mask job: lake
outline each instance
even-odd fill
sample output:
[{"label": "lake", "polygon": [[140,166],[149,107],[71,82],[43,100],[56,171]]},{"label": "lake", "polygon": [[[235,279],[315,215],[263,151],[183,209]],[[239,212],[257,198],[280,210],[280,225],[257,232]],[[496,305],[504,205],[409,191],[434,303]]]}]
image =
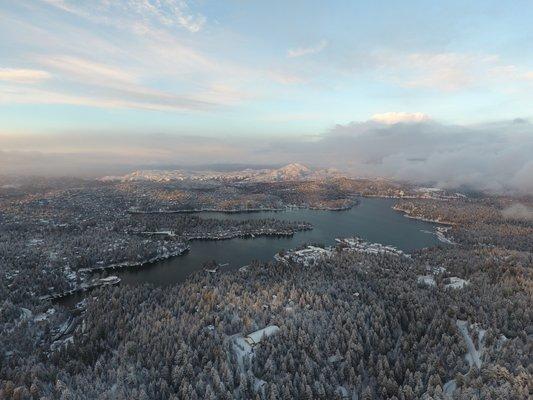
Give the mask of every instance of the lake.
[{"label": "lake", "polygon": [[[122,278],[121,284],[137,285],[144,282],[160,286],[170,285],[182,282],[192,273],[201,269],[205,262],[213,260],[220,264],[229,264],[221,270],[235,270],[255,260],[264,261],[272,261],[274,255],[281,250],[294,248],[307,243],[316,243],[326,245],[334,244],[336,238],[358,236],[367,241],[391,245],[407,252],[417,249],[442,244],[435,235],[436,224],[404,217],[402,213],[390,208],[396,203],[396,199],[372,198],[361,198],[360,204],[347,211],[325,211],[301,209],[277,212],[273,211],[246,213],[230,213],[208,212],[197,213],[202,217],[208,218],[245,220],[251,219],[274,218],[284,220],[310,222],[313,226],[312,230],[295,233],[293,237],[263,237],[214,241],[192,241],[190,251],[184,255],[141,267],[109,272]],[[60,300],[61,304],[70,307],[83,298],[84,294],[80,293]]]},{"label": "lake", "polygon": [[392,210],[395,199],[362,198],[360,204],[347,211],[322,211],[302,209],[278,212],[262,212],[231,214],[208,212],[198,213],[205,218],[230,219],[238,220],[272,218],[283,220],[311,222],[313,230],[294,233],[293,237],[262,237],[243,239],[234,239],[218,241],[192,241],[190,253],[138,269],[132,269],[118,272],[123,284],[135,284],[147,282],[162,286],[182,282],[193,272],[199,270],[204,263],[211,260],[229,265],[221,269],[237,269],[248,264],[253,260],[270,261],[276,253],[283,249],[291,249],[310,242],[328,245],[334,244],[334,239],[356,235],[368,241],[391,245],[408,252],[412,250],[435,245],[440,243],[434,234],[435,224],[404,217],[402,213]]}]

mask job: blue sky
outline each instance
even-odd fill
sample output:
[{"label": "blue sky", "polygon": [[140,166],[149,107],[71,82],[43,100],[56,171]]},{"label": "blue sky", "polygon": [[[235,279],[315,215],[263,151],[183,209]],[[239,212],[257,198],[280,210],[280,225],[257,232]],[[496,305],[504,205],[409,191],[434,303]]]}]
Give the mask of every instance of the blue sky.
[{"label": "blue sky", "polygon": [[335,167],[358,176],[381,176],[448,187],[463,185],[499,192],[533,193],[533,1],[354,1],[88,0],[0,0],[0,174],[95,175],[124,172],[147,166],[223,163],[275,164],[301,162],[310,166]]},{"label": "blue sky", "polygon": [[452,124],[463,124],[531,117],[533,100],[533,3],[529,1],[379,1],[192,1],[176,0],[72,1],[68,0],[18,1],[0,0],[0,132],[5,135],[52,134],[69,132],[146,134],[157,133],[213,136],[236,135],[254,136],[319,135],[338,124],[375,119],[393,121],[424,117]]}]

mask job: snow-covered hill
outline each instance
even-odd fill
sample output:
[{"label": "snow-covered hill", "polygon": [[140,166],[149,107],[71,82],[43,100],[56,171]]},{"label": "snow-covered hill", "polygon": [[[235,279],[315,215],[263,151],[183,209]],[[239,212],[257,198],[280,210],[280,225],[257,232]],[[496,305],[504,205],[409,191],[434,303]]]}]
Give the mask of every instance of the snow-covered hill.
[{"label": "snow-covered hill", "polygon": [[298,163],[292,163],[283,167],[275,169],[244,169],[240,171],[223,172],[217,171],[197,171],[175,170],[138,170],[123,176],[107,176],[99,179],[105,181],[154,181],[161,182],[177,180],[200,180],[204,181],[211,180],[243,181],[258,182],[270,182],[293,181],[320,179],[336,176],[341,176],[339,171],[332,169],[322,169],[316,170]]}]

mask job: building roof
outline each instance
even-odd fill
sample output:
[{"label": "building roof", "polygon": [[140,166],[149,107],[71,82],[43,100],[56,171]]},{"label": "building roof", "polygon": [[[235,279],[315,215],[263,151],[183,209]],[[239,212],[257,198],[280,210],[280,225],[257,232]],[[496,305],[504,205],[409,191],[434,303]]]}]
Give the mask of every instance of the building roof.
[{"label": "building roof", "polygon": [[275,325],[271,325],[259,330],[249,334],[247,337],[249,339],[255,344],[259,343],[263,337],[267,337],[279,331],[279,327]]}]

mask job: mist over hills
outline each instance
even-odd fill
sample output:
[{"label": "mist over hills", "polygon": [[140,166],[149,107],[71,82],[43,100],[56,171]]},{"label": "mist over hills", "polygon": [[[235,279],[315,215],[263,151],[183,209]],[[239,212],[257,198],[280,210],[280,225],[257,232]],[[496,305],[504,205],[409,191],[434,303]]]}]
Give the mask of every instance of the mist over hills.
[{"label": "mist over hills", "polygon": [[[153,175],[162,175],[161,171],[182,171],[169,174],[181,179],[198,171],[212,171],[236,175],[243,174],[248,178],[259,176],[264,180],[307,179],[317,176],[317,170],[336,168],[346,175],[371,178],[381,177],[424,185],[428,184],[449,189],[461,187],[492,193],[509,194],[533,194],[533,124],[523,119],[482,124],[454,125],[425,119],[413,121],[390,123],[373,120],[336,125],[326,132],[312,136],[258,137],[197,137],[169,134],[143,135],[95,134],[83,140],[85,148],[75,148],[81,137],[75,134],[19,138],[15,139],[0,135],[0,171],[7,175],[70,176],[95,178],[112,175],[123,176],[137,171],[158,170]],[[298,167],[276,172],[281,166],[293,164],[315,169],[312,174]],[[71,143],[70,151],[58,151],[57,147]]]}]

